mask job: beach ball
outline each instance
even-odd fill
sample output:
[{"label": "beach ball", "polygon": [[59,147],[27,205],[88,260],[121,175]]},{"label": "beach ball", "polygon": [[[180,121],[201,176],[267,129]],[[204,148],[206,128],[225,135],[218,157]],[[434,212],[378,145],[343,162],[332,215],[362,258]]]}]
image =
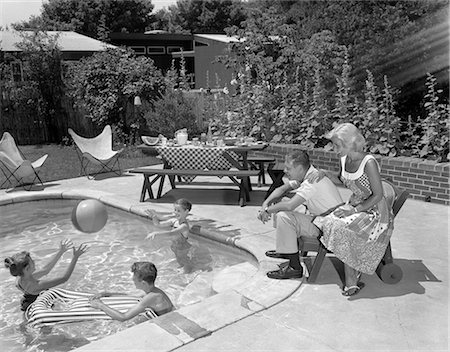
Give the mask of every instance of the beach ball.
[{"label": "beach ball", "polygon": [[80,202],[73,208],[72,215],[72,222],[75,228],[81,232],[90,233],[94,233],[99,231],[103,228],[107,221],[108,216],[106,208],[103,203],[97,200],[93,199],[88,199]]}]

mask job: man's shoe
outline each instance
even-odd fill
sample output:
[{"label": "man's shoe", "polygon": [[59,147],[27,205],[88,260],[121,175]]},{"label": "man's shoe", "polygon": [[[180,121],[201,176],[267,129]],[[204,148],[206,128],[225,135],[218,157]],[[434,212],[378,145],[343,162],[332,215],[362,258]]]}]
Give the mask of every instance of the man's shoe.
[{"label": "man's shoe", "polygon": [[289,257],[281,253],[279,253],[274,250],[268,250],[270,251],[266,251],[265,254],[268,257],[282,259],[289,259]]},{"label": "man's shoe", "polygon": [[287,265],[283,267],[282,267],[278,270],[273,271],[269,271],[267,274],[268,277],[274,279],[285,279],[298,278],[302,278],[303,274],[303,269],[299,269],[299,270],[293,268],[288,265]]}]

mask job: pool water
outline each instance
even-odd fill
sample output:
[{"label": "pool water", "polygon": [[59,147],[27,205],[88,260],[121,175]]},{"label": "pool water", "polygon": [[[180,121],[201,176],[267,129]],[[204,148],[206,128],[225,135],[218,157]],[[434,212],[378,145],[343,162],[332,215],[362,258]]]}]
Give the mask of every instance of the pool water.
[{"label": "pool water", "polygon": [[[81,256],[70,279],[60,287],[70,290],[95,293],[102,291],[123,292],[142,295],[142,291],[136,290],[132,280],[131,264],[136,261],[152,261],[159,271],[155,284],[167,293],[177,308],[197,302],[216,293],[211,289],[213,277],[227,267],[248,261],[254,263],[252,257],[244,252],[192,234],[189,239],[191,247],[180,256],[174,245],[176,235],[158,235],[153,241],[145,240],[145,236],[156,228],[146,219],[108,206],[108,221],[104,228],[97,233],[91,234],[81,233],[74,228],[71,222],[71,211],[78,201],[60,200],[37,201],[1,206],[0,241],[1,260],[23,250],[29,251],[38,269],[46,264],[56,252],[62,239],[71,239],[76,246],[85,241],[89,247],[88,252]],[[68,351],[109,335],[141,322],[143,318],[137,317],[125,323],[114,321],[89,321],[78,323],[57,325],[51,328],[35,329],[31,328],[24,323],[23,314],[20,310],[20,301],[22,294],[15,286],[15,279],[5,267],[0,273],[1,286],[0,293],[0,338],[2,350],[11,352],[52,351]],[[72,251],[67,251],[47,277],[51,278],[64,273],[72,257]]]}]

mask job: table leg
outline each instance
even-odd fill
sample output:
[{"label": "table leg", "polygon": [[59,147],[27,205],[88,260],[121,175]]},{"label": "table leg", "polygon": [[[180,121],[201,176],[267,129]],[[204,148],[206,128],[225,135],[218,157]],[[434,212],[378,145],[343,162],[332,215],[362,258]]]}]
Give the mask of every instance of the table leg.
[{"label": "table leg", "polygon": [[144,181],[143,186],[141,191],[140,202],[144,202],[145,200],[145,195],[147,191],[151,200],[152,199],[155,198],[154,197],[151,186],[153,182],[151,183],[149,178],[151,177],[148,175],[143,175],[144,177]]},{"label": "table leg", "polygon": [[165,175],[161,175],[161,178],[158,190],[157,198],[160,198],[162,194],[163,187],[165,178]]},{"label": "table leg", "polygon": [[268,173],[272,180],[272,184],[270,185],[269,189],[266,194],[265,198],[266,198],[278,187],[284,184],[282,180],[284,175],[284,170],[274,169],[270,167],[268,169]]}]

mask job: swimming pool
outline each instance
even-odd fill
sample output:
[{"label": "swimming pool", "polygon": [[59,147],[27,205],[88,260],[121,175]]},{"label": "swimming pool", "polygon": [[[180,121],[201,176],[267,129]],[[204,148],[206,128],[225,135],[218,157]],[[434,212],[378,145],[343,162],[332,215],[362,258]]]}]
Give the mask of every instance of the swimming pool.
[{"label": "swimming pool", "polygon": [[[154,262],[158,269],[157,286],[165,290],[178,308],[201,300],[214,294],[211,285],[214,275],[229,266],[248,261],[253,262],[253,257],[242,251],[194,235],[190,237],[192,259],[188,269],[181,267],[170,247],[175,236],[159,236],[153,241],[144,240],[145,235],[153,230],[153,226],[143,218],[108,206],[108,223],[100,232],[93,234],[84,234],[75,230],[70,220],[70,214],[77,201],[61,200],[51,200],[20,203],[1,207],[2,219],[0,226],[0,252],[2,259],[22,250],[29,250],[38,267],[47,262],[55,252],[61,239],[70,238],[74,243],[87,242],[90,247],[88,252],[81,257],[71,279],[61,287],[77,291],[91,292],[106,291],[122,291],[142,294],[135,289],[131,279],[130,266],[135,261],[148,260]],[[22,324],[23,318],[19,306],[21,294],[15,286],[15,280],[6,269],[0,271],[0,278],[3,283],[0,289],[1,297],[11,297],[0,302],[0,334],[3,350],[14,351],[67,351],[114,333],[136,324],[137,320],[124,323],[112,321],[95,321],[56,326],[51,331],[30,329]],[[51,276],[64,272],[71,258],[70,252],[64,255],[60,262],[53,270]]]}]

